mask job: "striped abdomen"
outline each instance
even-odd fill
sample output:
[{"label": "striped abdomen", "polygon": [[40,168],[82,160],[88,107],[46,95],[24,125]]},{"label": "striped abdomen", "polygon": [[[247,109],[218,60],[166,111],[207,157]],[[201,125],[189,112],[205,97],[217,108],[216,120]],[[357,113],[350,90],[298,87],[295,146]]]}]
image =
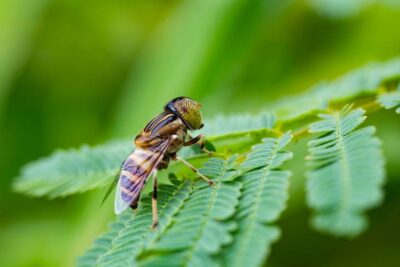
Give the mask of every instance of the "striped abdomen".
[{"label": "striped abdomen", "polygon": [[158,152],[154,152],[147,150],[136,148],[134,152],[130,155],[124,163],[122,167],[117,187],[115,202],[115,211],[118,215],[120,213],[130,206],[135,209],[142,189],[145,184],[147,179],[156,167],[156,166],[162,157],[162,153]]}]

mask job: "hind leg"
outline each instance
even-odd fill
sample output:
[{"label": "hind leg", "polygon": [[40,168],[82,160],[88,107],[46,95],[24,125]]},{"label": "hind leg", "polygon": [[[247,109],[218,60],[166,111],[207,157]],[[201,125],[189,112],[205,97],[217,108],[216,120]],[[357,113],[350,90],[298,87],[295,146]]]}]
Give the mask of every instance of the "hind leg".
[{"label": "hind leg", "polygon": [[157,227],[158,223],[158,218],[157,199],[157,171],[156,169],[153,173],[153,184],[152,203],[152,229],[154,229]]}]

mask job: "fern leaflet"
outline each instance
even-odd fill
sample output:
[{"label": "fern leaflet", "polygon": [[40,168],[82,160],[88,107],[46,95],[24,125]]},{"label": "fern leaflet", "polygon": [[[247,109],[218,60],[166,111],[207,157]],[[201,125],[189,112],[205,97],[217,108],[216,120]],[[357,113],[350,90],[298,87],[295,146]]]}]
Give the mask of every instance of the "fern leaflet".
[{"label": "fern leaflet", "polygon": [[234,237],[234,242],[224,250],[224,258],[226,262],[226,266],[260,266],[269,253],[270,245],[279,238],[280,233],[278,228],[272,224],[277,220],[284,209],[288,198],[288,189],[290,172],[280,170],[279,166],[292,157],[292,153],[283,150],[291,139],[291,135],[286,134],[279,138],[265,138],[261,144],[255,146],[245,161],[240,167],[243,173],[238,180],[243,184],[242,196],[239,203],[238,209],[234,219],[238,224],[238,229]]},{"label": "fern leaflet", "polygon": [[298,119],[304,116],[327,109],[330,103],[343,101],[348,102],[363,95],[376,95],[380,91],[382,86],[387,87],[389,82],[399,84],[400,78],[400,59],[397,58],[381,63],[371,63],[359,69],[354,70],[343,76],[331,82],[324,82],[316,85],[306,92],[300,95],[292,97],[288,97],[274,104],[272,108],[279,117],[287,120]]},{"label": "fern leaflet", "polygon": [[275,117],[268,113],[261,113],[256,115],[244,114],[235,114],[227,116],[225,115],[221,115],[217,116],[213,119],[206,121],[203,129],[199,130],[199,132],[204,134],[207,136],[216,136],[241,132],[272,128],[275,126]]},{"label": "fern leaflet", "polygon": [[109,227],[110,229],[109,231],[103,234],[95,240],[91,248],[86,251],[85,254],[78,258],[76,265],[82,267],[89,267],[97,265],[97,260],[100,256],[104,254],[110,249],[112,245],[112,241],[118,233],[122,230],[124,226],[126,221],[132,216],[128,213],[125,213],[118,217],[118,219],[114,222],[112,222]]},{"label": "fern leaflet", "polygon": [[367,224],[364,214],[366,210],[378,204],[382,197],[381,189],[384,178],[384,162],[379,140],[373,136],[375,129],[370,127],[355,130],[365,119],[365,111],[359,108],[351,111],[349,105],[336,114],[320,114],[322,120],[310,126],[310,132],[323,134],[319,137],[309,142],[309,164],[310,170],[308,174],[308,204],[315,212],[312,223],[316,229],[340,236],[355,236],[362,232]]},{"label": "fern leaflet", "polygon": [[[159,186],[158,198],[159,214],[159,222],[158,231],[154,232],[150,229],[151,219],[151,199],[145,196],[141,201],[137,212],[133,212],[129,210],[122,214],[123,218],[116,221],[122,221],[122,226],[116,231],[109,233],[113,236],[108,239],[108,245],[99,253],[92,253],[93,248],[87,251],[81,258],[96,258],[94,266],[123,266],[129,263],[135,263],[135,257],[143,250],[145,243],[161,234],[171,222],[173,217],[177,211],[182,207],[183,203],[188,197],[191,190],[191,181],[180,182],[171,176],[171,184],[163,184]],[[80,259],[77,266],[85,266],[78,264],[83,261]],[[96,248],[96,240],[93,247]]]},{"label": "fern leaflet", "polygon": [[[93,248],[88,250],[78,261],[78,266],[88,266],[92,263],[97,266],[110,266],[145,265],[153,261],[158,261],[165,256],[166,249],[172,257],[177,250],[183,255],[182,260],[189,265],[201,258],[211,259],[209,255],[220,250],[221,246],[231,240],[230,231],[234,230],[234,223],[226,221],[234,212],[240,192],[240,184],[229,181],[235,172],[230,170],[234,163],[234,158],[228,161],[213,158],[205,163],[202,172],[212,178],[217,183],[217,187],[210,187],[202,181],[197,182],[187,181],[182,182],[172,179],[172,185],[161,185],[159,189],[159,226],[155,232],[150,230],[151,218],[151,203],[149,198],[144,198],[141,202],[140,208],[134,215],[128,216],[124,213],[120,216],[127,216],[122,219],[122,227],[119,223],[117,231],[113,230],[95,242]],[[194,243],[198,244],[199,251],[195,249]],[[126,214],[133,214],[130,210]],[[102,244],[100,250],[98,243]],[[181,234],[175,234],[178,230]],[[218,237],[213,239],[214,234]]]},{"label": "fern leaflet", "polygon": [[378,99],[381,105],[387,109],[397,108],[395,110],[397,114],[400,114],[400,90],[397,91],[388,93],[387,93],[380,96],[379,97]]},{"label": "fern leaflet", "polygon": [[[129,141],[119,141],[93,147],[83,146],[79,149],[72,149],[65,151],[58,151],[48,157],[29,164],[24,167],[19,177],[17,177],[14,183],[14,190],[34,196],[38,196],[61,197],[76,193],[84,192],[96,188],[107,186],[118,172],[121,165],[133,148]],[[232,132],[243,136],[247,136],[253,132],[259,133],[259,129],[268,129],[273,127],[275,120],[273,116],[263,113],[259,115],[239,115],[218,117],[205,123],[204,131],[207,135],[207,139],[213,143],[217,148],[219,144],[226,145],[226,140],[232,140]],[[190,158],[195,156],[199,152],[194,149],[186,147],[180,151],[180,155],[185,158]],[[253,144],[259,140],[259,134],[255,138],[251,138],[249,145]],[[235,136],[233,143],[244,142]],[[230,142],[230,150],[234,144]]]},{"label": "fern leaflet", "polygon": [[150,243],[147,248],[147,252],[142,255],[140,265],[143,266],[155,266],[172,264],[172,266],[217,266],[217,262],[213,255],[217,254],[225,244],[232,242],[231,232],[236,228],[236,224],[232,221],[227,221],[234,213],[240,193],[240,184],[235,182],[229,181],[231,179],[230,170],[233,165],[233,159],[226,162],[222,160],[214,158],[207,162],[201,172],[210,177],[215,177],[216,186],[212,187],[206,186],[203,182],[194,184],[192,194],[175,218],[173,224],[168,228],[164,234]]},{"label": "fern leaflet", "polygon": [[47,195],[51,198],[56,197],[61,197],[76,193],[82,192],[99,187],[107,186],[117,173],[121,164],[133,148],[128,143],[120,142],[114,142],[92,148],[83,145],[80,149],[72,149],[65,151],[57,151],[51,156],[32,163],[24,167],[21,174],[14,184],[14,189],[20,192],[23,192],[32,196],[42,196]]}]

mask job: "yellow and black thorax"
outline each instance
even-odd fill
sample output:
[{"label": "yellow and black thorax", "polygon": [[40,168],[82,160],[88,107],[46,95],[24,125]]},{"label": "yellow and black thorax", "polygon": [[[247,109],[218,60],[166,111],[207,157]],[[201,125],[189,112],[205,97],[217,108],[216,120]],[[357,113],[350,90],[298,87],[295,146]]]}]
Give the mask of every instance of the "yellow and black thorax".
[{"label": "yellow and black thorax", "polygon": [[166,140],[174,136],[172,143],[169,145],[164,157],[169,158],[175,155],[178,150],[183,147],[187,134],[187,127],[183,121],[175,114],[168,112],[163,112],[157,116],[149,122],[141,132],[135,139],[135,144],[137,148],[139,148],[155,152],[159,151],[160,146],[162,146]]}]

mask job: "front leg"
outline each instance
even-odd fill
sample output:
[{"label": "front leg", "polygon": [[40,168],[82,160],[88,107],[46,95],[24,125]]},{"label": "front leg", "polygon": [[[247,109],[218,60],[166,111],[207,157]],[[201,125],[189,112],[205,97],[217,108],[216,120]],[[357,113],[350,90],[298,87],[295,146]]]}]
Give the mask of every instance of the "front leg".
[{"label": "front leg", "polygon": [[212,155],[212,151],[207,150],[205,147],[205,138],[203,134],[201,134],[193,138],[189,135],[190,140],[184,143],[184,146],[190,146],[194,144],[199,144],[201,151],[208,154],[208,155]]},{"label": "front leg", "polygon": [[175,159],[181,162],[194,172],[200,177],[206,181],[210,186],[215,186],[215,183],[204,175],[196,168],[188,162],[182,158],[177,156],[175,156]]}]

